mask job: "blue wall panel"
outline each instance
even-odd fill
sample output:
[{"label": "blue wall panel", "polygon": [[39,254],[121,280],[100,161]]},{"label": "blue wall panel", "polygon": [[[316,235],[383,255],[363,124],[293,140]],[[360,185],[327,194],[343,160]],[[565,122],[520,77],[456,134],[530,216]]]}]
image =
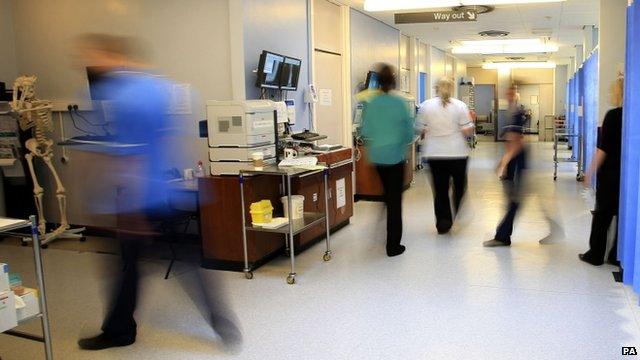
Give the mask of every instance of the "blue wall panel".
[{"label": "blue wall panel", "polygon": [[640,35],[638,31],[640,24],[640,3],[636,1],[628,10],[627,23],[627,46],[625,80],[625,96],[622,141],[621,197],[620,202],[619,229],[619,242],[618,257],[621,261],[624,272],[623,280],[627,284],[631,284],[636,292],[640,292],[640,247],[637,243],[640,238],[639,216],[638,207],[639,203],[640,161],[640,153],[638,144],[640,144],[640,123],[638,119],[640,115],[640,105],[634,101],[640,89]]},{"label": "blue wall panel", "polygon": [[583,148],[584,146],[583,168],[587,169],[595,154],[597,143],[598,115],[599,82],[598,79],[598,53],[596,50],[587,60],[582,68],[583,74],[582,82],[583,100]]}]

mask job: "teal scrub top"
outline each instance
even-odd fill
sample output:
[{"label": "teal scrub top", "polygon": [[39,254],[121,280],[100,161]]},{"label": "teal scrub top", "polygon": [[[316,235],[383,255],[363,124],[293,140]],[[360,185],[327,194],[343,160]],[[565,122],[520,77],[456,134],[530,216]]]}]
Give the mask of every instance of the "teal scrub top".
[{"label": "teal scrub top", "polygon": [[399,96],[386,93],[382,93],[374,97],[364,104],[361,133],[364,139],[369,161],[374,164],[385,165],[392,165],[397,164],[405,160],[407,146],[413,138],[414,132],[414,119],[409,110],[405,100]]}]

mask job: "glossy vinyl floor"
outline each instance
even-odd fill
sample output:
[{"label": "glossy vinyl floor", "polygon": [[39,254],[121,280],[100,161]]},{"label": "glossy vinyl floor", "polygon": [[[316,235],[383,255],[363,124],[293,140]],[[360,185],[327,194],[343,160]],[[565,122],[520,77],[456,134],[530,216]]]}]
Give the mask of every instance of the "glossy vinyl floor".
[{"label": "glossy vinyl floor", "polygon": [[[449,235],[437,236],[434,225],[431,192],[425,172],[418,175],[414,186],[404,196],[406,254],[392,259],[385,257],[383,206],[372,202],[357,202],[352,224],[332,236],[334,259],[324,264],[322,242],[297,257],[297,282],[293,287],[285,283],[289,259],[282,257],[260,268],[251,282],[238,273],[206,271],[208,277],[217,276],[244,332],[244,344],[233,352],[225,351],[181,287],[181,280],[190,275],[189,264],[179,262],[171,279],[163,280],[166,260],[146,260],[143,265],[143,288],[138,311],[138,341],[132,346],[92,353],[77,349],[77,337],[94,334],[100,326],[104,303],[101,290],[106,279],[101,266],[117,266],[117,256],[48,248],[44,253],[55,354],[57,359],[421,359],[619,359],[622,346],[640,346],[639,301],[626,286],[613,282],[611,266],[592,267],[578,261],[577,254],[585,250],[590,226],[590,206],[575,179],[575,164],[562,164],[558,181],[553,183],[551,144],[532,144],[531,190],[517,222],[511,248],[482,248],[482,241],[490,239],[505,206],[502,189],[493,171],[501,145],[482,142],[473,154],[469,176],[469,191],[460,222]],[[0,334],[0,356],[3,360],[42,359],[41,345]],[[0,244],[0,259],[7,260],[13,270],[25,273],[31,270],[31,249]],[[567,236],[555,236],[550,244],[540,245],[538,241],[550,234],[543,209],[555,217]],[[37,331],[37,323],[25,328]]]}]

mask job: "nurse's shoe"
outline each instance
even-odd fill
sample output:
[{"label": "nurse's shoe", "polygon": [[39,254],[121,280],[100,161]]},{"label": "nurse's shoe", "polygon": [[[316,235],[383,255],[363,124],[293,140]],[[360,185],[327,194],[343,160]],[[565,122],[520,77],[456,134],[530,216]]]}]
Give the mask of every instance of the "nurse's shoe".
[{"label": "nurse's shoe", "polygon": [[491,240],[483,242],[483,246],[486,247],[504,247],[512,245],[510,240],[505,242],[506,241],[496,240],[498,239],[495,239]]},{"label": "nurse's shoe", "polygon": [[603,261],[596,261],[592,259],[587,256],[587,253],[583,253],[585,254],[579,254],[578,256],[580,260],[587,263],[595,266],[599,266],[603,264],[605,262]]},{"label": "nurse's shoe", "polygon": [[135,342],[135,336],[127,336],[113,337],[103,333],[99,335],[91,338],[80,339],[78,342],[79,347],[84,350],[102,350],[115,347],[121,347],[130,345]]}]

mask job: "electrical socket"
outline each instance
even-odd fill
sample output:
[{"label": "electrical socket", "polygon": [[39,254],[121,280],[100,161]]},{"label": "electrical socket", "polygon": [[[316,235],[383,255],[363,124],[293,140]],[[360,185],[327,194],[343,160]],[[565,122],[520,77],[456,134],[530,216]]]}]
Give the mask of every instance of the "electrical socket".
[{"label": "electrical socket", "polygon": [[64,112],[69,111],[68,107],[74,105],[78,106],[79,111],[93,111],[93,103],[89,100],[78,100],[71,99],[67,100],[52,100],[52,110],[55,112]]}]

